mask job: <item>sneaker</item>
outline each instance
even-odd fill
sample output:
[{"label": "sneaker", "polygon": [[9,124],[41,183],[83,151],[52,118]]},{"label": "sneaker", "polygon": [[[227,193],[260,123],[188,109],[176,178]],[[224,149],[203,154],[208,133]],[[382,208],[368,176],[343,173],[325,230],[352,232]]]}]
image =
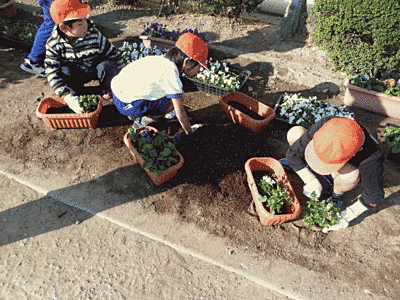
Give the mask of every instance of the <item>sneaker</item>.
[{"label": "sneaker", "polygon": [[156,121],[157,120],[147,121],[142,118],[144,117],[139,117],[141,118],[138,118],[134,121],[133,126],[134,128],[138,128],[142,127],[147,126],[152,123]]},{"label": "sneaker", "polygon": [[29,73],[31,73],[39,76],[40,77],[46,77],[45,70],[43,67],[37,64],[32,63],[29,59],[25,59],[24,63],[21,64],[20,67],[23,70]]},{"label": "sneaker", "polygon": [[176,118],[176,114],[175,110],[170,111],[172,112],[167,113],[164,117],[164,118],[169,120],[172,119]]}]

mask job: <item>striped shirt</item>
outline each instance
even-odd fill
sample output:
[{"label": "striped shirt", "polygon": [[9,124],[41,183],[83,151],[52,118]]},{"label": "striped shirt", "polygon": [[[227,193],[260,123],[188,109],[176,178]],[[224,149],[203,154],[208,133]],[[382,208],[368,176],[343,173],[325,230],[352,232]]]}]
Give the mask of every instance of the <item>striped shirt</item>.
[{"label": "striped shirt", "polygon": [[[75,92],[72,88],[68,86],[61,76],[61,67],[72,64],[80,70],[81,70],[83,75],[95,71],[98,64],[109,59],[116,60],[120,70],[124,65],[122,55],[114,45],[95,28],[92,22],[88,20],[89,26],[88,32],[84,38],[79,38],[73,45],[65,38],[63,33],[59,30],[58,26],[54,29],[46,44],[46,54],[45,63],[47,79],[50,85],[59,97],[66,92],[74,94]],[[82,83],[84,83],[84,77],[82,77]]]}]

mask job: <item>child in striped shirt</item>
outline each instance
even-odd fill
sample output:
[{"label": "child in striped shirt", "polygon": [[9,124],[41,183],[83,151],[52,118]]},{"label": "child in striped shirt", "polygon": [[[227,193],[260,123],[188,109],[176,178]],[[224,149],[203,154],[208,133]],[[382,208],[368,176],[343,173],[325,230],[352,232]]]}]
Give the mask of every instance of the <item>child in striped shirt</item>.
[{"label": "child in striped shirt", "polygon": [[87,19],[90,9],[89,5],[83,4],[78,0],[54,0],[50,8],[50,13],[56,25],[46,45],[46,49],[45,68],[48,82],[58,96],[63,97],[65,101],[74,112],[79,113],[83,112],[78,103],[78,96],[83,93],[84,84],[93,80],[99,80],[103,91],[103,97],[107,98],[111,98],[111,91],[110,84],[113,77],[123,68],[124,64],[121,54],[115,46],[95,28],[92,22]]}]

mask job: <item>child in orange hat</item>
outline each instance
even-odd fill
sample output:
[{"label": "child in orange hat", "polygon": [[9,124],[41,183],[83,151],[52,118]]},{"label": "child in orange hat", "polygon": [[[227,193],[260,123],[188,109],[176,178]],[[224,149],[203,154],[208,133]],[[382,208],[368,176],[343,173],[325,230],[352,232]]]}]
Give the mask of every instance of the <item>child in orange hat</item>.
[{"label": "child in orange hat", "polygon": [[291,167],[304,182],[304,194],[309,197],[314,192],[316,196],[320,197],[322,190],[322,186],[315,174],[323,175],[333,183],[333,197],[339,200],[343,194],[359,185],[363,188],[363,192],[356,202],[348,207],[341,213],[342,217],[339,224],[323,229],[323,233],[348,227],[350,221],[369,209],[374,207],[384,199],[383,180],[383,157],[382,152],[378,144],[365,129],[356,121],[345,118],[325,117],[307,129],[301,126],[292,127],[288,132],[287,137],[290,146],[286,154],[286,167]]},{"label": "child in orange hat", "polygon": [[180,76],[182,72],[188,77],[193,77],[200,71],[200,65],[207,68],[208,47],[204,41],[198,36],[192,33],[184,33],[177,41],[175,47],[169,50],[165,56],[150,56],[142,58],[132,62],[123,69],[112,81],[111,86],[115,105],[121,114],[125,115],[131,118],[137,118],[134,123],[134,127],[146,126],[161,117],[172,118],[176,116],[186,134],[188,134],[202,126],[198,124],[191,126],[187,115],[183,106],[183,91]]},{"label": "child in orange hat", "polygon": [[87,19],[90,9],[89,5],[81,3],[79,0],[54,0],[51,5],[50,12],[52,18],[56,25],[46,45],[46,56],[45,61],[46,73],[49,84],[55,91],[58,96],[63,97],[69,106],[74,112],[79,113],[84,112],[78,103],[78,96],[83,93],[84,84],[93,80],[99,80],[103,91],[103,97],[111,98],[111,89],[110,84],[113,77],[123,68],[124,64],[121,53],[94,26],[92,22]]}]

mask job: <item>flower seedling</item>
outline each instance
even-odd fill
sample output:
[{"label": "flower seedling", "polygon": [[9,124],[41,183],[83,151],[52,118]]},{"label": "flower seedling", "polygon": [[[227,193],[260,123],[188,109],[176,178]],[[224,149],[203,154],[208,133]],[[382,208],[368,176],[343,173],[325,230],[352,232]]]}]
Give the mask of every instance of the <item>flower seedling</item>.
[{"label": "flower seedling", "polygon": [[169,51],[165,49],[160,49],[155,46],[156,47],[148,47],[150,48],[145,47],[143,43],[137,44],[138,43],[133,43],[131,44],[127,42],[124,42],[124,43],[119,49],[126,64],[128,64],[131,62],[143,57],[150,56],[157,56],[164,55]]},{"label": "flower seedling", "polygon": [[307,98],[303,97],[299,94],[290,94],[286,93],[282,96],[282,100],[276,108],[276,117],[286,121],[291,124],[303,125],[308,127],[323,118],[329,116],[333,116],[354,119],[354,115],[348,108],[344,106],[332,105],[326,102],[318,101],[317,102],[316,97],[311,97]]},{"label": "flower seedling", "polygon": [[258,196],[258,200],[265,203],[265,207],[268,209],[271,214],[278,214],[282,213],[282,210],[285,204],[285,202],[290,204],[289,195],[286,190],[280,187],[278,180],[274,174],[269,174],[271,175],[266,175],[262,177],[262,178],[258,183],[260,190],[260,195]]},{"label": "flower seedling", "polygon": [[400,153],[400,127],[388,126],[386,126],[384,130],[384,139],[387,145],[392,153]]},{"label": "flower seedling", "polygon": [[155,132],[147,128],[130,128],[128,131],[132,142],[135,147],[144,161],[142,168],[148,168],[153,173],[160,177],[162,172],[174,165],[178,162],[179,157],[175,149],[175,145],[179,140],[179,134],[175,135],[174,139],[170,140],[165,132]]},{"label": "flower seedling", "polygon": [[97,109],[98,105],[98,97],[99,96],[91,94],[93,95],[82,95],[80,96],[78,101],[81,108],[83,108],[85,113],[89,113],[94,111]]},{"label": "flower seedling", "polygon": [[10,38],[26,43],[33,43],[37,29],[38,29],[39,25],[35,24],[28,23],[20,21],[10,20],[0,18],[0,35],[4,35]]},{"label": "flower seedling", "polygon": [[165,24],[161,24],[156,22],[154,23],[148,23],[145,25],[143,25],[143,30],[142,35],[159,38],[175,41],[177,41],[180,36],[185,33],[192,33],[198,36],[202,39],[207,43],[208,43],[208,41],[203,33],[200,33],[198,29],[197,28],[195,29],[187,28],[181,31],[179,28],[177,30],[173,30],[171,31],[166,28],[168,26]]},{"label": "flower seedling", "polygon": [[396,81],[395,79],[391,78],[381,81],[375,78],[371,78],[367,75],[358,75],[358,76],[350,78],[349,82],[353,85],[370,90],[387,94],[387,95],[392,96],[400,97],[400,79]]},{"label": "flower seedling", "polygon": [[303,206],[303,217],[306,224],[311,228],[314,226],[320,227],[321,229],[338,224],[341,218],[340,214],[341,208],[341,202],[335,202],[332,197],[323,200],[319,200],[315,195],[315,193],[313,193],[306,205]]},{"label": "flower seedling", "polygon": [[238,90],[240,86],[241,80],[241,76],[231,71],[228,64],[225,62],[221,62],[217,60],[213,60],[212,60],[211,56],[208,62],[209,68],[208,70],[203,67],[202,66],[197,74],[193,79],[200,81],[223,88],[232,91]]}]

